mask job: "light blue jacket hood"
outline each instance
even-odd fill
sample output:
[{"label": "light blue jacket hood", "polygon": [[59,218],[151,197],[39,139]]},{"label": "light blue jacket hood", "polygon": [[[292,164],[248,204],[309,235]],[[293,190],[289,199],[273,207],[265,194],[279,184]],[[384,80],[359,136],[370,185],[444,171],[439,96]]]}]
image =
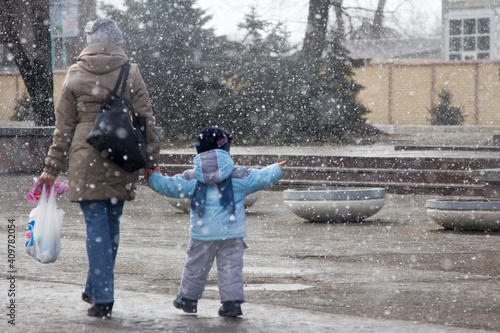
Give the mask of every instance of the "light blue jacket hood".
[{"label": "light blue jacket hood", "polygon": [[215,149],[196,155],[193,160],[195,177],[199,181],[207,185],[215,185],[230,177],[234,168],[234,162],[230,156],[229,153],[221,149]]}]

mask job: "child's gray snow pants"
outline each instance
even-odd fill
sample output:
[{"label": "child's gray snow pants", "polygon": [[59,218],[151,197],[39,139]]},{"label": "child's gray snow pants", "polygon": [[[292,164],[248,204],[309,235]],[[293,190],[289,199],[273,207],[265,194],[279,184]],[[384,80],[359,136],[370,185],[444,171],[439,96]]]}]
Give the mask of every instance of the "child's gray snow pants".
[{"label": "child's gray snow pants", "polygon": [[202,296],[207,278],[213,264],[215,257],[217,264],[219,293],[221,302],[232,301],[245,301],[244,296],[242,272],[243,266],[243,255],[246,245],[242,238],[216,241],[202,241],[191,239],[189,243],[187,254],[187,261],[183,273],[179,293],[181,297],[193,300],[199,300]]}]

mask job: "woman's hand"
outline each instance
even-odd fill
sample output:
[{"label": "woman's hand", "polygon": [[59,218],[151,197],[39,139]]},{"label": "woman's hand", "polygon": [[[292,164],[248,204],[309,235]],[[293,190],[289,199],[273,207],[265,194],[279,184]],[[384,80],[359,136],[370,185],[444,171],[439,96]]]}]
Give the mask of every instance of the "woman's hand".
[{"label": "woman's hand", "polygon": [[159,167],[154,167],[156,168],[148,168],[144,169],[144,177],[146,181],[149,181],[150,176],[154,173],[160,173],[161,175],[161,171]]},{"label": "woman's hand", "polygon": [[54,185],[56,178],[57,177],[46,172],[43,172],[38,181],[39,184],[49,186],[47,187],[51,187]]}]

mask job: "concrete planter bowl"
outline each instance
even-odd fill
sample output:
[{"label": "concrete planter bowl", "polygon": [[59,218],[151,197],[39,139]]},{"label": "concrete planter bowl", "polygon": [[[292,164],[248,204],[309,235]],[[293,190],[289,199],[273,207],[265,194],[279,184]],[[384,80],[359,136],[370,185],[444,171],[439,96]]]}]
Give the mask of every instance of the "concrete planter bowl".
[{"label": "concrete planter bowl", "polygon": [[283,198],[285,203],[295,215],[314,222],[358,222],[377,213],[383,206],[385,198],[385,188],[358,188],[336,187],[311,187],[313,188],[295,189],[291,189],[283,191]]},{"label": "concrete planter bowl", "polygon": [[484,199],[480,198],[476,199],[461,198],[452,200],[440,199],[431,199],[426,201],[427,215],[438,224],[447,229],[458,231],[500,231],[500,199]]},{"label": "concrete planter bowl", "polygon": [[[169,203],[176,208],[184,212],[185,213],[189,213],[190,211],[190,199],[176,198],[167,198]],[[247,196],[245,199],[244,205],[245,209],[249,208],[251,206],[257,201],[259,197],[259,193],[257,192]]]}]

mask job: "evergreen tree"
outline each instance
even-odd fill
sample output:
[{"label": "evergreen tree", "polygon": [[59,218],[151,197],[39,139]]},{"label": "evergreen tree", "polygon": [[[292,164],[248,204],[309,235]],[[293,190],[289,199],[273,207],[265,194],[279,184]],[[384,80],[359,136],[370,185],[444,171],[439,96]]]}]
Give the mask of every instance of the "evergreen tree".
[{"label": "evergreen tree", "polygon": [[440,100],[439,104],[432,107],[429,111],[431,117],[427,120],[433,125],[461,125],[465,119],[465,115],[462,113],[463,109],[463,106],[451,106],[452,99],[453,95],[446,89],[442,89],[438,96]]},{"label": "evergreen tree", "polygon": [[165,127],[166,134],[172,138],[190,137],[204,126],[217,122],[218,118],[228,110],[227,104],[229,92],[225,85],[219,81],[227,63],[222,57],[225,53],[224,47],[228,45],[224,39],[215,37],[212,30],[203,27],[210,18],[202,10],[195,7],[193,0],[146,0],[142,1],[124,0],[125,11],[121,11],[109,6],[104,7],[105,12],[117,22],[124,34],[127,48],[132,57],[139,65],[150,94],[158,124]]},{"label": "evergreen tree", "polygon": [[227,78],[233,90],[238,116],[242,124],[240,129],[249,139],[249,143],[275,143],[283,138],[284,133],[290,130],[289,125],[294,119],[293,115],[287,115],[291,105],[297,102],[297,95],[292,82],[300,76],[297,72],[293,58],[290,54],[293,48],[289,44],[287,40],[288,34],[281,23],[269,29],[270,23],[258,19],[254,7],[239,27],[247,31],[245,38],[237,52],[232,66],[233,70],[229,74]]},{"label": "evergreen tree", "polygon": [[271,24],[257,17],[255,9],[251,10],[239,27],[246,30],[245,40],[241,43],[229,43],[223,38],[216,38],[211,30],[203,28],[209,18],[201,10],[194,7],[194,1],[182,0],[163,1],[159,0],[145,0],[141,1],[125,0],[126,11],[121,12],[110,7],[106,8],[107,13],[118,22],[124,33],[128,48],[140,66],[151,95],[157,118],[170,137],[175,139],[184,138],[192,140],[194,135],[204,126],[215,124],[226,128],[237,135],[239,144],[294,144],[307,141],[324,142],[343,140],[348,133],[357,132],[364,124],[363,116],[369,111],[356,100],[361,87],[353,81],[353,68],[364,63],[350,58],[336,38],[328,44],[323,57],[313,59],[306,57],[288,42],[289,34],[283,24]]},{"label": "evergreen tree", "polygon": [[319,142],[336,141],[344,139],[347,133],[364,131],[365,123],[363,117],[368,111],[356,98],[362,87],[353,80],[353,68],[361,66],[365,62],[352,59],[336,38],[328,44],[326,56],[318,59],[311,59],[294,50],[287,40],[288,34],[281,24],[272,26],[267,22],[259,20],[253,8],[239,27],[247,30],[245,42],[235,58],[239,61],[233,65],[232,80],[236,102],[241,115],[246,117],[247,128],[242,130],[257,144],[285,144],[308,140]]},{"label": "evergreen tree", "polygon": [[365,65],[364,59],[354,59],[349,56],[349,52],[341,43],[341,38],[334,33],[331,40],[327,45],[325,57],[315,61],[314,69],[315,81],[317,88],[313,96],[317,100],[314,104],[318,106],[314,109],[317,119],[311,119],[316,122],[308,125],[311,127],[317,127],[316,131],[319,139],[322,139],[324,135],[330,133],[339,139],[343,139],[350,134],[360,134],[370,130],[366,125],[364,117],[369,111],[363,104],[358,101],[357,97],[363,87],[354,81],[354,68],[358,68]]}]

